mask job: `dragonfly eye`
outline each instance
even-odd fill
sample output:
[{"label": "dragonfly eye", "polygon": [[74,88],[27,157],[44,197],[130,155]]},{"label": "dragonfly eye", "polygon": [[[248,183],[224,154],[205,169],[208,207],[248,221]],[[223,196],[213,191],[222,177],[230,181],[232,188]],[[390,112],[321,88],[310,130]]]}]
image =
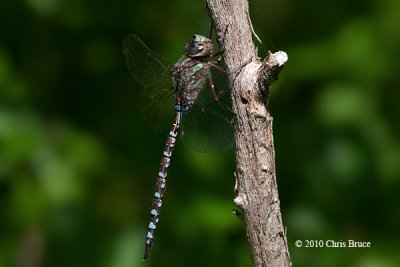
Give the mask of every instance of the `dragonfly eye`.
[{"label": "dragonfly eye", "polygon": [[211,40],[203,36],[199,35],[193,35],[191,40],[188,43],[185,48],[185,55],[186,55],[193,58],[196,57],[203,57],[210,56],[212,53],[212,44]]}]

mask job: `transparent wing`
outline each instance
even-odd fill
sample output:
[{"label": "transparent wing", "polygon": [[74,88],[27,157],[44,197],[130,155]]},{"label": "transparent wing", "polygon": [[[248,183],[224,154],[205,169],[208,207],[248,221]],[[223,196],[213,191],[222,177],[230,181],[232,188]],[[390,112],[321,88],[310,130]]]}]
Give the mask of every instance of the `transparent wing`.
[{"label": "transparent wing", "polygon": [[159,132],[168,128],[172,121],[174,112],[173,99],[173,91],[171,87],[172,82],[171,77],[171,68],[167,61],[161,56],[149,49],[140,38],[133,34],[129,34],[125,39],[123,43],[123,52],[125,56],[126,63],[130,72],[133,77],[144,89],[139,92],[138,103],[142,115],[148,126],[156,132]]},{"label": "transparent wing", "polygon": [[204,106],[196,103],[190,111],[184,114],[183,119],[181,135],[182,137],[182,141],[198,152],[212,152],[225,151],[231,149],[233,146],[233,130],[231,120],[232,114],[221,106],[221,103],[214,102],[210,105]]},{"label": "transparent wing", "polygon": [[171,66],[163,57],[152,51],[147,47],[141,39],[134,34],[130,34],[123,40],[123,50],[125,57],[126,63],[131,74],[137,82],[141,84],[145,88],[157,88],[164,87],[171,84]]},{"label": "transparent wing", "polygon": [[173,103],[173,97],[170,91],[162,91],[154,95],[150,96],[146,94],[141,94],[139,97],[139,106],[141,115],[145,122],[148,128],[157,133],[163,132],[171,127],[174,118],[175,110]]}]

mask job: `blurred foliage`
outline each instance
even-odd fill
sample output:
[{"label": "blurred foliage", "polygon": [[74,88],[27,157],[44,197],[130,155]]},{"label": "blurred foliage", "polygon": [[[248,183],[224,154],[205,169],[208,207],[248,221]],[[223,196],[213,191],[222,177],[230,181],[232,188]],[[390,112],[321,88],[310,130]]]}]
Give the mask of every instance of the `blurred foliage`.
[{"label": "blurred foliage", "polygon": [[[136,103],[137,85],[127,72],[122,53],[122,40],[129,32],[135,32],[153,49],[173,62],[179,57],[188,38],[194,33],[208,34],[210,22],[201,0],[189,4],[184,0],[163,1],[105,1],[27,0],[0,2],[0,209],[1,213],[0,266],[94,266],[113,267],[148,266],[252,266],[242,223],[231,214],[234,182],[234,152],[219,154],[198,154],[178,144],[168,182],[168,191],[153,251],[147,263],[141,261],[152,192],[165,136],[151,133],[140,118]],[[400,2],[396,0],[342,1],[267,1],[255,0],[250,3],[252,19],[256,31],[264,43],[259,45],[259,52],[283,50],[289,54],[289,62],[271,89],[270,109],[274,119],[277,173],[283,217],[294,266],[319,266],[392,267],[400,263],[399,248],[400,203],[398,199],[400,184],[400,103],[398,56],[400,52]],[[294,242],[298,240],[370,241],[373,248],[296,248]]]}]

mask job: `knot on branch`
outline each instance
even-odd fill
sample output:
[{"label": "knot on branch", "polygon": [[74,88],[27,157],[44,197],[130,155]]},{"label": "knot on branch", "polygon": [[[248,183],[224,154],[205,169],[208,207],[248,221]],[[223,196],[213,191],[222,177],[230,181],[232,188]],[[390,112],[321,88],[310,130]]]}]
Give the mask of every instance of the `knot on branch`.
[{"label": "knot on branch", "polygon": [[240,194],[234,199],[234,203],[243,210],[245,209],[248,204],[248,201],[246,195],[242,194]]},{"label": "knot on branch", "polygon": [[278,76],[283,67],[286,63],[288,61],[288,57],[286,53],[282,51],[279,51],[275,53],[269,53],[268,57],[264,59],[260,68],[259,71],[260,72],[258,76],[265,85],[267,89],[274,81],[278,79]]}]

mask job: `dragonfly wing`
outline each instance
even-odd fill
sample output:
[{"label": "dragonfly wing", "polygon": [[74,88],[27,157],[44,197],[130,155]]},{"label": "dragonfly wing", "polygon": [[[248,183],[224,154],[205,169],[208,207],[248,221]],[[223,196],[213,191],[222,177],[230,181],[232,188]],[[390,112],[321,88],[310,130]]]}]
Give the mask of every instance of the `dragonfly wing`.
[{"label": "dragonfly wing", "polygon": [[137,82],[141,84],[145,88],[155,88],[164,87],[171,84],[171,65],[161,56],[149,49],[141,39],[134,34],[130,34],[123,40],[123,50],[125,57],[126,63],[131,74]]},{"label": "dragonfly wing", "polygon": [[134,34],[130,34],[125,39],[123,43],[123,50],[125,57],[126,63],[131,74],[134,78],[144,89],[139,92],[138,101],[142,116],[149,127],[156,132],[160,132],[168,127],[172,121],[174,112],[173,103],[173,91],[171,87],[172,82],[171,77],[171,68],[168,62],[161,56],[149,49],[141,39]]},{"label": "dragonfly wing", "polygon": [[[233,130],[231,121],[223,113],[219,112],[215,109],[211,109],[209,106],[195,105],[192,110],[184,114],[183,119],[181,135],[182,137],[182,141],[193,149],[199,152],[217,152],[229,150],[233,147]],[[220,105],[217,102],[216,105]]]},{"label": "dragonfly wing", "polygon": [[170,127],[172,122],[174,118],[175,110],[173,104],[173,96],[169,93],[171,92],[163,91],[151,96],[142,93],[139,97],[139,104],[141,115],[149,128],[155,132],[158,133],[162,132]]}]

